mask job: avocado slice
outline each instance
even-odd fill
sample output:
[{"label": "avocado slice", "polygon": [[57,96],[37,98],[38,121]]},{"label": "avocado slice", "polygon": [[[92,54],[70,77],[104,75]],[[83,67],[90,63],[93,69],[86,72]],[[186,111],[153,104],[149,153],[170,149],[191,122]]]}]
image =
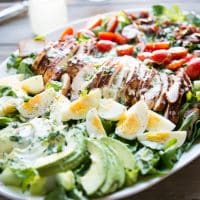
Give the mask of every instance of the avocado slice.
[{"label": "avocado slice", "polygon": [[115,139],[108,137],[101,138],[101,140],[104,144],[105,144],[116,153],[119,159],[123,164],[124,168],[129,169],[134,169],[136,167],[136,163],[134,157],[134,155],[132,153],[125,144]]},{"label": "avocado slice", "polygon": [[74,175],[72,171],[68,171],[66,172],[57,174],[56,177],[58,183],[64,187],[66,191],[71,191],[75,186],[75,179]]},{"label": "avocado slice", "polygon": [[90,154],[90,157],[92,162],[89,169],[84,176],[80,177],[80,181],[83,188],[87,194],[89,196],[95,194],[96,191],[101,187],[104,182],[105,181],[108,169],[108,160],[106,154],[106,153],[104,150],[104,145],[103,145],[96,140],[94,139],[88,139],[87,142],[87,147]]},{"label": "avocado slice", "polygon": [[1,174],[0,175],[0,181],[4,183],[6,185],[20,187],[22,181],[18,178],[16,174],[14,174],[10,168],[5,168]]},{"label": "avocado slice", "polygon": [[85,137],[80,134],[77,135],[72,135],[71,137],[67,138],[67,142],[68,144],[65,150],[59,153],[55,153],[48,156],[38,158],[35,162],[34,166],[32,167],[36,168],[41,176],[47,176],[55,174],[59,172],[65,172],[65,171],[73,169],[80,165],[85,158],[86,158],[87,152]]},{"label": "avocado slice", "polygon": [[123,185],[125,181],[125,171],[122,163],[121,162],[118,158],[118,157],[115,153],[115,152],[111,150],[108,146],[104,144],[104,148],[108,157],[109,167],[107,175],[106,180],[103,185],[99,190],[98,195],[104,195],[113,192],[117,189],[123,186]]}]

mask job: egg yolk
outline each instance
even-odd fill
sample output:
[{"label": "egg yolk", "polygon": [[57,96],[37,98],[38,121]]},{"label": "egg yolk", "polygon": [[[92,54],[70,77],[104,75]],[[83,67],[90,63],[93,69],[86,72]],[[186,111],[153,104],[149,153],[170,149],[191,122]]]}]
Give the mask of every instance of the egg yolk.
[{"label": "egg yolk", "polygon": [[80,101],[73,101],[75,102],[71,103],[70,107],[70,111],[73,113],[78,114],[83,114],[87,112],[88,110],[88,106],[84,103],[86,102]]},{"label": "egg yolk", "polygon": [[94,116],[92,120],[92,123],[95,128],[98,128],[96,129],[100,132],[98,133],[104,133],[104,129],[100,119],[98,116]]},{"label": "egg yolk", "polygon": [[41,102],[41,96],[40,95],[36,95],[36,96],[32,98],[27,102],[26,101],[23,105],[23,109],[29,111],[30,111]]},{"label": "egg yolk", "polygon": [[126,115],[127,114],[122,115],[118,123],[118,126],[119,128],[124,134],[131,135],[137,132],[141,125],[139,120],[138,119],[135,113],[130,113],[132,114]]},{"label": "egg yolk", "polygon": [[151,113],[150,112],[149,117],[147,127],[153,127],[160,122],[160,121],[159,117]]},{"label": "egg yolk", "polygon": [[9,114],[15,112],[16,108],[15,110],[15,106],[9,103],[5,105],[4,105],[2,110],[3,110],[4,115],[5,114]]},{"label": "egg yolk", "polygon": [[24,85],[23,84],[22,89],[26,92],[30,91],[30,87],[28,85]]},{"label": "egg yolk", "polygon": [[170,134],[166,132],[162,132],[158,133],[146,133],[146,136],[147,140],[154,142],[162,142],[166,141],[169,137]]}]

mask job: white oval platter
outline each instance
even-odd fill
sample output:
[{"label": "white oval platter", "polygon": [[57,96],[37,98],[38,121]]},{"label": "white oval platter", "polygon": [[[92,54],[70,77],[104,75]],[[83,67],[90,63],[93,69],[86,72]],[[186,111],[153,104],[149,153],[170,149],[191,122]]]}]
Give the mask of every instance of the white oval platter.
[{"label": "white oval platter", "polygon": [[[134,185],[130,187],[121,190],[98,200],[112,200],[121,199],[130,196],[132,196],[151,187],[156,184],[163,180],[167,177],[173,174],[181,169],[187,165],[200,156],[200,142],[195,144],[194,144],[192,148],[187,152],[184,153],[180,159],[171,170],[168,174],[163,176],[151,178],[146,180],[140,181]],[[0,195],[1,195],[10,199],[17,200],[42,200],[45,198],[41,197],[35,197],[31,196],[27,193],[23,193],[17,189],[15,188],[8,187],[0,183]],[[85,23],[90,19],[88,18],[84,18],[86,19],[79,20],[68,24],[65,26],[72,26],[77,30],[84,27]],[[46,38],[49,39],[57,39],[62,31],[63,31],[65,27],[62,27],[48,34]],[[0,64],[0,78],[9,74],[6,69],[6,60],[4,63]],[[134,9],[131,9],[126,11],[130,12],[138,12],[138,10]],[[110,12],[110,13],[103,14],[107,16],[112,14],[116,12]]]}]

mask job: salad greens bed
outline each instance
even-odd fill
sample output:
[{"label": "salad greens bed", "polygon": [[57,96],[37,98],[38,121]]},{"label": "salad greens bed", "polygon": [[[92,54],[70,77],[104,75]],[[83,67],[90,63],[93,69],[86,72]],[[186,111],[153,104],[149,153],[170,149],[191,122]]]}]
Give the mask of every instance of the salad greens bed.
[{"label": "salad greens bed", "polygon": [[[51,81],[44,85],[42,76],[34,74],[31,67],[36,55],[32,54],[24,58],[16,54],[10,56],[7,65],[8,69],[15,69],[18,74],[0,79],[0,179],[5,185],[17,188],[23,192],[36,196],[43,196],[47,200],[87,199],[104,196],[133,185],[145,177],[162,176],[169,172],[184,152],[189,150],[200,137],[200,121],[199,112],[200,90],[200,80],[192,80],[192,88],[187,94],[181,107],[178,124],[174,124],[159,114],[149,111],[144,102],[139,102],[128,109],[123,105],[113,100],[106,100],[101,98],[100,90],[83,91],[78,99],[72,102],[61,94],[62,83],[58,81]],[[163,32],[158,35],[147,34],[148,40],[153,41],[161,37],[167,37],[174,46],[178,45],[173,35],[170,35],[170,29],[182,22],[200,27],[200,18],[193,13],[183,14],[177,5],[169,8],[156,4],[153,8],[153,13],[157,24],[163,27]],[[144,126],[144,137],[136,136],[125,129],[132,127],[127,116],[135,116]],[[158,121],[154,125],[159,127],[156,134],[146,122],[151,118],[141,119],[142,115],[137,111],[141,108],[150,115],[157,117]],[[118,16],[119,20],[117,30],[120,30],[131,22],[121,11]],[[105,18],[103,24],[92,31],[96,34],[105,30],[109,18]],[[186,45],[191,52],[199,49],[199,45],[188,41]],[[172,21],[175,25],[166,28],[162,21]],[[87,35],[81,34],[79,40],[81,42],[87,40]],[[163,65],[159,65],[160,70],[166,70]],[[133,124],[133,133],[138,124]],[[109,105],[116,110],[109,110]],[[71,112],[78,107],[78,112]],[[167,69],[170,74],[174,72]],[[125,130],[126,134],[120,130]],[[137,50],[134,55],[138,54]]]}]

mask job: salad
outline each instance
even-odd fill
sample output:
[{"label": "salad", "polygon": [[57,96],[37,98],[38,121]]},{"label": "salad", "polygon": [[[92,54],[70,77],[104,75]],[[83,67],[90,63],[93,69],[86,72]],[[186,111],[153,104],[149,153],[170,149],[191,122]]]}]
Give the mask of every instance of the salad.
[{"label": "salad", "polygon": [[102,197],[128,187],[134,187],[135,183],[145,178],[164,175],[169,172],[185,151],[189,150],[200,136],[200,17],[193,13],[183,13],[176,4],[170,8],[159,5],[154,5],[151,13],[144,11],[137,13],[121,11],[110,16],[98,16],[89,21],[84,29],[76,30],[72,27],[67,27],[57,41],[48,41],[42,36],[37,36],[33,39],[20,42],[18,52],[10,56],[7,62],[8,70],[14,69],[16,74],[0,79],[0,180],[4,185],[34,196],[43,196],[45,200],[90,199]]}]

